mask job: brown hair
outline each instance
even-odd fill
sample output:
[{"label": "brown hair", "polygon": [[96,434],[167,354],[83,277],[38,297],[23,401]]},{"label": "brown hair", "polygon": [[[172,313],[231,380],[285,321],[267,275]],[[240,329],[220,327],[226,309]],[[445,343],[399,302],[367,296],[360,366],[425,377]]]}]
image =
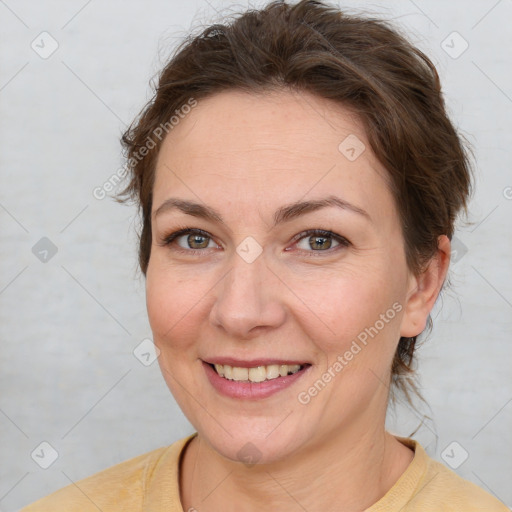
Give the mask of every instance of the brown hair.
[{"label": "brown hair", "polygon": [[[154,95],[122,137],[130,174],[130,182],[119,198],[129,196],[137,202],[142,212],[142,230],[140,234],[139,265],[145,275],[149,261],[152,237],[151,226],[152,193],[156,161],[163,137],[154,135],[171,128],[169,118],[192,98],[196,101],[222,91],[236,89],[253,93],[290,88],[311,93],[336,102],[357,112],[364,125],[372,150],[387,170],[402,225],[408,266],[417,276],[436,252],[438,235],[446,234],[451,240],[457,214],[462,209],[466,210],[471,187],[471,168],[468,156],[471,150],[465,139],[457,133],[446,113],[438,75],[432,62],[393,27],[383,20],[346,14],[319,1],[303,0],[294,5],[275,0],[260,10],[250,10],[238,16],[230,23],[209,26],[196,36],[189,35],[175,51],[171,59],[160,73]],[[413,356],[417,336],[400,338],[392,367],[392,384],[403,392],[410,403],[409,388],[419,394],[413,379]]]}]

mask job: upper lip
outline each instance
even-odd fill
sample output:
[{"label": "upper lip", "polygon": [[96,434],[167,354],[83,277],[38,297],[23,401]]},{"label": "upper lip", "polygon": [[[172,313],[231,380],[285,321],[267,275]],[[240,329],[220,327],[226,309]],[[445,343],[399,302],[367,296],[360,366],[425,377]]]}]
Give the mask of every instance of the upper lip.
[{"label": "upper lip", "polygon": [[309,363],[302,361],[284,359],[268,358],[263,358],[248,360],[242,360],[230,357],[211,357],[213,358],[203,359],[204,362],[212,364],[227,365],[234,367],[250,368],[252,367],[272,365],[308,365]]}]

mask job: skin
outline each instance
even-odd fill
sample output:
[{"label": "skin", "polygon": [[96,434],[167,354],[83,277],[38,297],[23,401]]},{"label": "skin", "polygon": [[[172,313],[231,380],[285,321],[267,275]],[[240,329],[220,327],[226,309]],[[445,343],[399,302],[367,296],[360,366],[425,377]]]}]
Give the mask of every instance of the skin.
[{"label": "skin", "polygon": [[[180,490],[183,508],[203,511],[320,510],[361,511],[378,501],[394,484],[413,459],[413,452],[385,431],[391,363],[400,337],[420,334],[443,284],[449,263],[450,243],[446,236],[439,237],[439,250],[423,273],[417,277],[407,269],[401,223],[389,188],[387,172],[372,153],[360,120],[346,108],[309,94],[286,91],[258,94],[228,91],[203,100],[168,134],[159,153],[154,186],[153,214],[169,196],[209,205],[223,215],[225,226],[171,209],[152,217],[153,243],[146,277],[147,307],[154,340],[160,350],[159,363],[169,389],[199,435],[188,446],[181,461]],[[214,356],[229,356],[245,359],[268,357],[309,361],[313,366],[295,384],[265,399],[249,401],[221,396],[209,383],[201,361]],[[402,308],[307,405],[296,397],[319,379],[362,331],[374,323],[397,302]],[[327,207],[272,227],[273,214],[280,207],[295,201],[321,198],[333,194],[366,211],[371,219],[348,209]],[[349,134],[355,134],[367,148],[352,162],[337,147]],[[235,249],[250,235],[261,245],[262,253],[250,264],[238,255]],[[292,237],[308,229],[330,230],[351,242],[345,247],[332,238],[323,241],[310,234],[295,242]],[[210,238],[195,240],[184,234],[170,245],[163,245],[165,237],[183,227],[203,229]],[[257,465],[248,466],[239,460],[238,451],[249,442],[257,448],[260,458]]]}]

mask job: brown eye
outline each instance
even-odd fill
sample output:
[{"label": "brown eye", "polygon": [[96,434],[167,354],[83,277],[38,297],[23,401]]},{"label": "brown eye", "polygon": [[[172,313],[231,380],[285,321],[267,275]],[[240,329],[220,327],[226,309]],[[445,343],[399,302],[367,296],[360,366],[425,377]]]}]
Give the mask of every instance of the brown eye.
[{"label": "brown eye", "polygon": [[186,244],[188,244],[189,248],[194,249],[202,249],[207,248],[209,242],[208,239],[210,238],[203,235],[195,234],[189,234],[186,238]]},{"label": "brown eye", "polygon": [[332,238],[321,236],[320,236],[315,235],[308,238],[308,242],[311,249],[330,249],[332,244]]}]

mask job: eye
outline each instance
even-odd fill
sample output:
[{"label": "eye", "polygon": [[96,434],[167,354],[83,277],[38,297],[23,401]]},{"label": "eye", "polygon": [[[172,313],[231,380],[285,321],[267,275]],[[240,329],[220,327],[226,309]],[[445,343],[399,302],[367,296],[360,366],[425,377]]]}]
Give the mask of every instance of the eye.
[{"label": "eye", "polygon": [[[331,253],[337,250],[349,246],[350,242],[345,238],[330,231],[319,229],[310,229],[300,233],[293,238],[293,242],[303,242],[303,247],[299,247],[300,250],[307,253],[323,253],[327,252]],[[178,248],[172,249],[185,253],[200,253],[209,248],[210,243],[214,243],[212,237],[207,232],[197,228],[183,228],[166,236],[159,245],[164,246],[170,246],[177,243]],[[339,245],[332,247],[332,239]],[[307,256],[320,256],[317,254],[310,254]]]},{"label": "eye", "polygon": [[[330,231],[318,229],[310,229],[299,234],[293,239],[300,242],[304,242],[303,247],[298,247],[303,251],[313,253],[333,252],[332,243],[333,239],[338,245],[334,247],[334,251],[340,248],[347,247],[351,244],[347,239]],[[317,254],[311,254],[309,256],[317,257]]]},{"label": "eye", "polygon": [[181,238],[184,242],[182,244],[178,243],[179,251],[193,253],[197,251],[199,252],[208,248],[209,244],[213,241],[207,232],[196,228],[184,228],[170,234],[164,238],[161,245],[165,246],[169,246],[174,242],[179,242]]}]

